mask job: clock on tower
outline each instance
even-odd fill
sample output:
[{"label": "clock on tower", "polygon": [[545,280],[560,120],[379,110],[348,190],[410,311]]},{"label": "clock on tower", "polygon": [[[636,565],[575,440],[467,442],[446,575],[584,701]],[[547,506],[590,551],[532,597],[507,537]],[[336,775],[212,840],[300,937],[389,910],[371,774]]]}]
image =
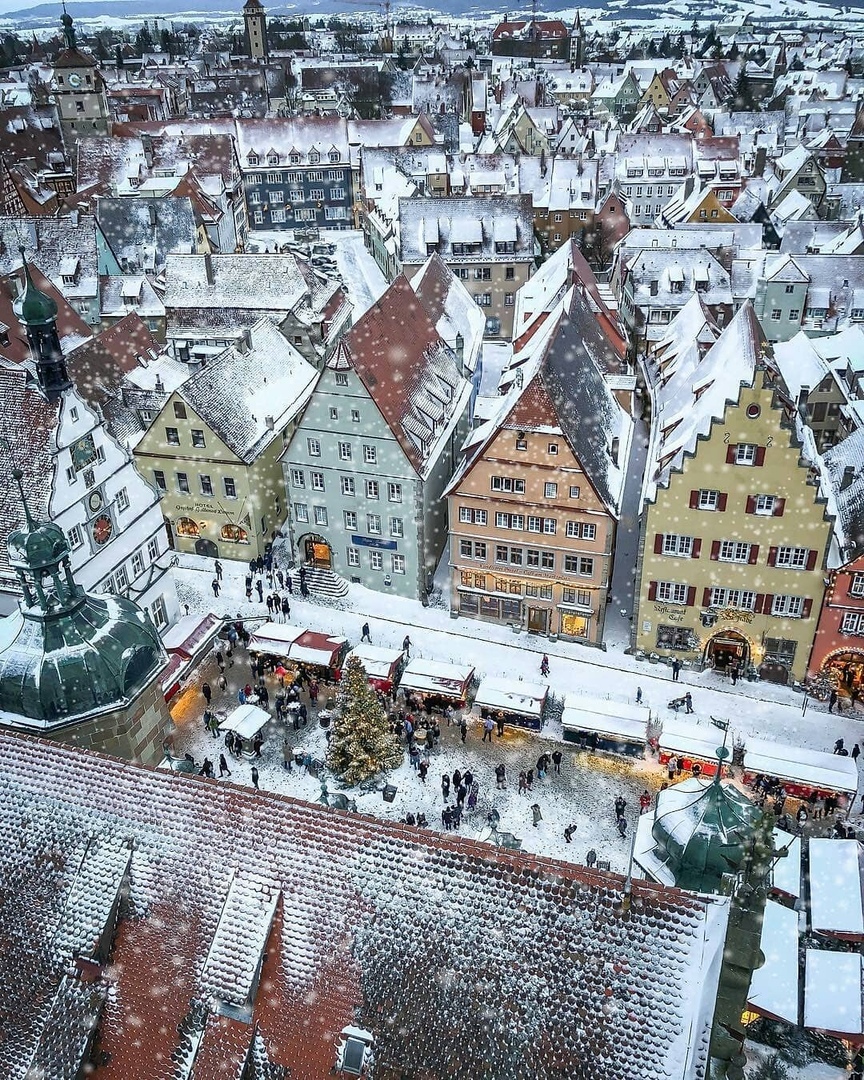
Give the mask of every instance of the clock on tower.
[{"label": "clock on tower", "polygon": [[61,20],[66,47],[55,62],[53,90],[64,136],[68,145],[76,142],[80,136],[95,134],[109,134],[109,114],[103,79],[94,58],[77,48],[72,17],[64,10]]}]

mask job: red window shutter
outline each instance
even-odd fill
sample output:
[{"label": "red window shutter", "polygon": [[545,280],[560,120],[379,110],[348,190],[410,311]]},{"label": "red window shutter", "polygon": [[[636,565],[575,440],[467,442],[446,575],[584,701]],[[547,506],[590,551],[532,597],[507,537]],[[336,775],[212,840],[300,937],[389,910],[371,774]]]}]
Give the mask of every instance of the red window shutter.
[{"label": "red window shutter", "polygon": [[765,447],[758,446],[756,450],[755,463],[756,466],[763,466],[765,459],[765,454],[766,452]]},{"label": "red window shutter", "polygon": [[648,596],[648,600],[652,601],[656,599],[657,587],[657,582],[652,580],[649,584]]},{"label": "red window shutter", "polygon": [[758,562],[759,549],[759,545],[754,544],[750,546],[750,550],[748,560],[748,565],[754,565]]},{"label": "red window shutter", "polygon": [[769,616],[772,612],[774,594],[765,594],[764,597],[763,613]]},{"label": "red window shutter", "polygon": [[692,547],[691,556],[693,558],[699,558],[701,553],[701,545],[702,543],[701,538],[694,538]]},{"label": "red window shutter", "polygon": [[696,597],[696,591],[697,591],[695,586],[688,587],[686,604],[688,607],[692,607],[695,605]]},{"label": "red window shutter", "polygon": [[756,497],[752,495],[748,495],[746,502],[746,508],[745,512],[748,514],[755,514],[756,510]]},{"label": "red window shutter", "polygon": [[711,588],[706,586],[703,590],[702,607],[707,609],[710,605],[711,593]]},{"label": "red window shutter", "polygon": [[718,505],[717,507],[718,511],[725,511],[727,506],[727,493],[720,492],[718,496]]},{"label": "red window shutter", "polygon": [[776,559],[778,552],[778,547],[769,547],[769,552],[767,560],[767,565],[773,567],[776,563]]},{"label": "red window shutter", "polygon": [[663,548],[663,542],[664,534],[658,533],[655,534],[654,549],[654,554],[662,554]]},{"label": "red window shutter", "polygon": [[813,600],[808,598],[804,600],[803,604],[802,613],[802,618],[806,619],[811,615]]},{"label": "red window shutter", "polygon": [[689,502],[689,506],[691,509],[698,508],[699,504],[699,490],[691,490],[690,495]]},{"label": "red window shutter", "polygon": [[710,557],[712,561],[717,561],[719,557],[721,542],[717,540],[712,541],[711,549],[711,553]]},{"label": "red window shutter", "polygon": [[808,553],[806,568],[808,571],[812,571],[816,566],[817,556],[818,554],[816,550],[810,549]]},{"label": "red window shutter", "polygon": [[782,498],[777,498],[774,503],[773,516],[783,516],[784,514],[786,500]]},{"label": "red window shutter", "polygon": [[736,459],[737,448],[737,444],[731,444],[727,447],[726,462],[728,464],[734,464]]},{"label": "red window shutter", "polygon": [[755,600],[754,611],[757,615],[763,613],[764,609],[765,594],[757,594]]}]

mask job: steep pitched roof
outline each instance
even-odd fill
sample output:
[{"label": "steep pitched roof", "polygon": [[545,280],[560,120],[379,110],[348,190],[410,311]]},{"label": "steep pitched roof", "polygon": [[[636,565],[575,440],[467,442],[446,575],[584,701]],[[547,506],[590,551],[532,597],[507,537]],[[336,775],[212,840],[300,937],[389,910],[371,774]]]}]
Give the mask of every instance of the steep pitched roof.
[{"label": "steep pitched roof", "polygon": [[[17,882],[15,900],[0,905],[0,1015],[10,1018],[0,1047],[0,1072],[8,1080],[22,1080],[53,1008],[65,970],[75,970],[67,950],[50,951],[56,928],[77,902],[68,870],[94,842],[126,849],[130,862],[127,904],[114,937],[109,998],[101,1009],[99,1080],[150,1080],[156,1076],[217,1076],[214,1038],[232,1068],[259,1035],[273,1064],[252,1074],[322,1080],[332,1075],[339,1032],[349,1023],[365,1027],[374,1035],[376,1068],[463,1080],[486,1070],[497,1076],[578,1076],[589,1061],[591,1080],[681,1080],[704,1073],[729,903],[636,879],[625,897],[621,876],[491,847],[465,838],[339,812],[235,785],[152,770],[75,748],[4,734],[0,736],[0,868],[4,880]],[[249,967],[266,939],[245,1033],[206,992],[218,969],[218,987],[249,993]],[[52,1061],[64,1078],[75,1074],[58,1036]],[[58,1010],[70,1028],[77,1011]]]},{"label": "steep pitched roof", "polygon": [[438,333],[432,318],[404,275],[399,275],[382,297],[371,306],[340,342],[332,364],[348,364],[356,373],[374,401],[413,467],[421,473],[431,447],[465,385],[451,353]]}]

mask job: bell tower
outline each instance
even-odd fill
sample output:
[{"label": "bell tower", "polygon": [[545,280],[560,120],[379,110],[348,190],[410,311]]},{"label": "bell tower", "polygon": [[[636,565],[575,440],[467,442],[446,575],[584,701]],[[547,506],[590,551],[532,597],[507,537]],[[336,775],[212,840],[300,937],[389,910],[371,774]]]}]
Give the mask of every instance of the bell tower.
[{"label": "bell tower", "polygon": [[56,323],[58,309],[53,299],[35,287],[23,248],[20,248],[26,285],[24,291],[15,304],[16,315],[24,326],[40,389],[46,398],[53,400],[72,385],[67,370],[58,335]]},{"label": "bell tower", "polygon": [[268,55],[268,46],[266,32],[266,17],[265,10],[259,0],[247,0],[243,9],[247,43],[249,55],[252,59],[266,59]]},{"label": "bell tower", "polygon": [[103,80],[93,57],[80,51],[77,46],[73,19],[66,10],[65,4],[61,20],[66,47],[55,62],[52,88],[61,123],[61,127],[68,150],[73,148],[79,137],[94,134],[109,134],[109,113]]}]

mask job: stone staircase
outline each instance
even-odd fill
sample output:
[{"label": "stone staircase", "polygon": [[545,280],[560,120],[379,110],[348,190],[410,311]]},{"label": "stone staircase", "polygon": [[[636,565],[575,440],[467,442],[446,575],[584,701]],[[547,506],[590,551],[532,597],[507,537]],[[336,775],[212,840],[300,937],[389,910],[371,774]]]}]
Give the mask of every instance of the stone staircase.
[{"label": "stone staircase", "polygon": [[[332,570],[318,567],[306,566],[306,583],[308,591],[312,595],[336,599],[346,596],[349,590],[348,582]],[[299,569],[291,570],[291,578],[294,595],[300,596],[300,580]]]}]

